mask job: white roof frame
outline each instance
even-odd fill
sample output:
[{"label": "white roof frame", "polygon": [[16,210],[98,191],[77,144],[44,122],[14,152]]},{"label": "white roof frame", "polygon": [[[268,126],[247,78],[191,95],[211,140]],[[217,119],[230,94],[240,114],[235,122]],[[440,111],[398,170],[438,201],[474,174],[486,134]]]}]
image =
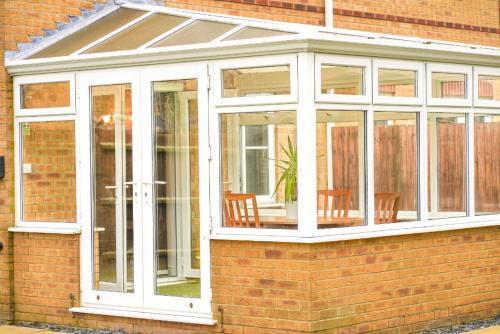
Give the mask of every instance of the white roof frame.
[{"label": "white roof frame", "polygon": [[[234,28],[210,42],[166,47],[148,48],[153,43],[176,32],[187,24],[176,27],[133,50],[88,54],[79,53],[89,48],[90,44],[71,55],[59,57],[32,59],[24,59],[87,25],[81,25],[69,32],[59,35],[14,59],[6,60],[6,67],[10,74],[18,75],[89,69],[188,61],[205,60],[306,51],[353,55],[357,55],[467,64],[489,66],[498,66],[500,62],[500,48],[480,46],[382,34],[290,23],[253,19],[167,8],[159,6],[133,5],[128,4],[121,7],[146,11],[148,13],[131,22],[129,26],[155,13],[163,13],[191,18],[189,22],[204,20],[235,24]],[[228,41],[222,40],[245,27],[251,27],[282,31],[290,34],[277,36]],[[124,29],[124,25],[92,44],[93,45],[115,35]],[[92,24],[97,19],[93,18],[88,24]],[[99,18],[105,15],[100,13]]]}]

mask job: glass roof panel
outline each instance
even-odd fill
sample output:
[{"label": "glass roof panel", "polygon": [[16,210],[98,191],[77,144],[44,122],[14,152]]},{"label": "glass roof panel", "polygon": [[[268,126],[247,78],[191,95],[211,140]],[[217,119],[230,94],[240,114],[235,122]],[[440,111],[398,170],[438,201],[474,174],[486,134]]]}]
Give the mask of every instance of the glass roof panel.
[{"label": "glass roof panel", "polygon": [[152,15],[113,36],[99,44],[82,53],[87,54],[105,52],[128,50],[135,49],[165,32],[186,21],[189,18],[163,14],[152,14]]},{"label": "glass roof panel", "polygon": [[292,33],[275,30],[261,28],[251,27],[246,27],[233,34],[223,40],[225,41],[240,40],[244,39],[257,38],[271,37],[283,35],[288,35],[292,34]]},{"label": "glass roof panel", "polygon": [[212,21],[197,20],[186,27],[163,39],[151,46],[152,47],[161,47],[192,44],[209,42],[233,28],[237,25],[231,24]]},{"label": "glass roof panel", "polygon": [[39,52],[34,54],[26,59],[33,59],[53,57],[66,56],[71,54],[85,46],[139,17],[145,14],[145,11],[126,8],[119,8],[111,13],[83,28],[44,49]]}]

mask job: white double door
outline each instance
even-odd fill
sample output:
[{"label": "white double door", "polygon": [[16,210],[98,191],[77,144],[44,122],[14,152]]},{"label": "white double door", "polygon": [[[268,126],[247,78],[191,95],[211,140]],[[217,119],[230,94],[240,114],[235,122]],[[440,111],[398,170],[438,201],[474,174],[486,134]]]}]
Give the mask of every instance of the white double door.
[{"label": "white double door", "polygon": [[188,311],[195,313],[210,313],[209,249],[208,240],[209,223],[208,118],[207,67],[203,64],[184,64],[114,70],[80,72],[78,78],[79,118],[79,160],[83,171],[79,213],[82,224],[82,304],[95,307],[134,308],[160,312]]}]

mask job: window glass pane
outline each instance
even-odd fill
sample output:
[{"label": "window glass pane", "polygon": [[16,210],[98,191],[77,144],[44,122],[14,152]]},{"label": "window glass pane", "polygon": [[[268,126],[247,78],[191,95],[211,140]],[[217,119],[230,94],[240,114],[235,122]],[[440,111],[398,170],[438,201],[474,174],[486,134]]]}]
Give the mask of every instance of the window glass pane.
[{"label": "window glass pane", "polygon": [[56,121],[52,122],[44,122],[20,123],[22,154],[21,170],[22,174],[22,211],[23,221],[40,222],[76,222],[76,178],[75,155],[75,130],[73,121]]},{"label": "window glass pane", "polygon": [[244,39],[257,38],[271,37],[285,35],[290,35],[291,33],[275,30],[266,29],[253,27],[246,27],[226,38],[224,41],[240,40]]},{"label": "window glass pane", "polygon": [[416,87],[417,77],[417,72],[409,70],[386,69],[380,68],[378,71],[378,92],[379,96],[409,97],[417,97]]},{"label": "window glass pane", "polygon": [[219,36],[234,28],[235,25],[225,23],[209,21],[197,20],[186,27],[163,39],[151,46],[152,47],[165,47],[169,46],[193,44],[210,42]]},{"label": "window glass pane", "polygon": [[147,42],[187,20],[187,18],[176,16],[161,14],[154,14],[137,23],[99,44],[84,52],[85,54],[94,53],[115,51],[136,49]]},{"label": "window glass pane", "polygon": [[105,17],[89,25],[35,54],[26,59],[30,59],[54,57],[70,55],[78,50],[102,37],[146,13],[143,11],[130,9],[122,7],[105,16]]},{"label": "window glass pane", "polygon": [[466,86],[466,79],[467,75],[459,73],[446,73],[432,72],[432,98],[439,98],[466,99],[466,89],[469,89]]},{"label": "window glass pane", "polygon": [[93,188],[93,222],[94,232],[93,237],[94,289],[102,291],[127,292],[134,292],[133,233],[134,229],[133,220],[133,181],[132,119],[132,93],[130,84],[111,85],[91,87],[92,125],[93,144],[92,151],[93,173],[94,177]]},{"label": "window glass pane", "polygon": [[153,124],[154,141],[153,145],[154,159],[154,192],[153,196],[155,240],[155,294],[182,297],[200,297],[200,229],[198,135],[198,83],[196,79],[153,82]]},{"label": "window glass pane", "polygon": [[475,210],[477,215],[500,213],[500,119],[500,115],[486,114],[478,114],[475,118],[474,130],[475,174]]},{"label": "window glass pane", "polygon": [[[224,114],[220,116],[221,146],[221,166],[223,227],[259,228],[296,229],[298,225],[297,214],[298,195],[297,184],[296,113],[287,111],[274,112]],[[261,146],[249,146],[248,142],[261,144]]]},{"label": "window glass pane", "polygon": [[286,95],[291,93],[290,74],[290,66],[286,65],[280,66],[258,67],[234,69],[227,69],[222,71],[223,83],[223,98],[233,97],[258,96],[275,95]]},{"label": "window glass pane", "polygon": [[365,113],[361,111],[317,111],[317,118],[316,134],[317,142],[317,183],[318,194],[317,198],[318,214],[318,228],[331,228],[364,225],[365,217],[365,121]]},{"label": "window glass pane", "polygon": [[429,219],[458,217],[466,215],[466,121],[466,114],[428,113],[428,158],[429,184],[428,189]]},{"label": "window glass pane", "polygon": [[70,81],[65,81],[63,82],[58,82],[42,83],[21,85],[21,108],[24,109],[49,108],[68,107],[70,106]]},{"label": "window glass pane", "polygon": [[417,220],[417,182],[418,178],[417,159],[418,154],[417,133],[417,113],[387,112],[376,112],[374,118],[374,166],[375,188],[375,224],[411,221]]},{"label": "window glass pane", "polygon": [[351,95],[364,95],[364,67],[352,66],[330,65],[322,64],[321,69],[321,90],[322,94]]},{"label": "window glass pane", "polygon": [[486,100],[500,101],[500,76],[478,75],[478,95],[479,99]]}]

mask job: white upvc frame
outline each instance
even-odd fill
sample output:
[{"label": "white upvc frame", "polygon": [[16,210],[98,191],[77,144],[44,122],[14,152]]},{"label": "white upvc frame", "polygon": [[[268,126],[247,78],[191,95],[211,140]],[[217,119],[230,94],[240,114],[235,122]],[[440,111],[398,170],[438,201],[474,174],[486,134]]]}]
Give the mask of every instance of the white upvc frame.
[{"label": "white upvc frame", "polygon": [[[14,114],[16,117],[35,116],[68,115],[75,115],[75,73],[73,72],[59,73],[34,75],[18,77],[14,77]],[[55,83],[58,82],[69,82],[70,84],[69,90],[70,98],[70,105],[66,107],[35,108],[22,108],[22,94],[21,90],[23,85],[32,84]]]},{"label": "white upvc frame", "polygon": [[[142,196],[142,184],[140,183],[142,166],[141,151],[141,122],[140,113],[141,107],[140,102],[139,69],[130,69],[96,70],[78,73],[79,113],[79,122],[80,140],[79,145],[81,156],[80,164],[82,172],[80,176],[82,198],[81,203],[82,234],[81,239],[81,298],[83,306],[102,308],[119,308],[126,309],[142,307],[143,299],[143,243],[141,202]],[[133,235],[134,265],[134,293],[128,293],[94,290],[93,284],[94,276],[93,253],[94,235],[94,216],[93,197],[94,171],[92,159],[92,137],[91,132],[92,126],[91,93],[90,86],[115,85],[116,84],[131,84],[132,94],[132,122],[133,170],[133,224],[134,228]]]},{"label": "white upvc frame", "polygon": [[187,79],[197,79],[198,83],[198,134],[200,219],[200,284],[201,298],[190,298],[155,295],[154,291],[155,281],[155,242],[153,242],[155,233],[152,196],[153,192],[152,186],[154,181],[153,168],[143,168],[142,172],[143,192],[143,221],[143,237],[144,255],[143,259],[144,283],[144,306],[157,313],[189,316],[202,319],[211,319],[210,250],[209,240],[210,228],[210,203],[209,182],[202,182],[202,180],[209,180],[209,126],[208,103],[208,76],[206,64],[200,63],[188,63],[147,67],[141,70],[141,89],[143,117],[142,128],[143,140],[142,144],[143,150],[142,157],[144,161],[153,161],[152,123],[152,83],[158,81],[182,80]]},{"label": "white upvc frame", "polygon": [[[361,104],[370,104],[372,101],[372,62],[371,58],[364,57],[320,54],[315,54],[315,61],[314,71],[315,75],[315,94],[316,102],[331,102],[338,103]],[[321,90],[322,86],[321,85],[322,80],[321,71],[322,65],[331,65],[346,66],[359,67],[363,68],[363,95],[327,94],[323,94]]]},{"label": "white upvc frame", "polygon": [[[16,227],[18,230],[25,229],[30,229],[35,232],[39,231],[42,232],[48,230],[58,233],[72,233],[79,232],[81,225],[79,204],[80,200],[80,194],[81,184],[78,176],[81,171],[78,146],[79,136],[78,126],[74,115],[53,115],[55,116],[16,117],[14,121],[14,167],[15,183]],[[76,177],[75,198],[77,210],[75,222],[24,221],[23,217],[23,176],[22,133],[20,127],[22,123],[36,123],[60,122],[62,121],[72,121],[75,128],[75,167]]]},{"label": "white upvc frame", "polygon": [[[262,105],[265,104],[274,104],[297,103],[297,54],[284,54],[286,55],[250,57],[226,60],[214,62],[213,67],[213,82],[211,83],[215,105],[220,106]],[[260,67],[273,67],[275,66],[289,66],[290,80],[290,94],[280,95],[266,95],[256,94],[255,96],[235,97],[223,97],[223,78],[222,71],[226,70],[251,68]]]},{"label": "white upvc frame", "polygon": [[[426,63],[426,80],[427,106],[450,106],[454,107],[467,106],[472,106],[473,79],[472,76],[472,66],[440,63]],[[432,95],[433,86],[432,79],[432,73],[438,73],[461,74],[465,75],[465,99],[449,98],[433,98]]]},{"label": "white upvc frame", "polygon": [[[376,104],[410,105],[421,105],[425,103],[425,64],[422,62],[399,60],[375,59],[373,61],[373,103]],[[379,94],[379,69],[414,71],[416,75],[415,78],[415,91],[416,95],[415,97],[381,96]]]},{"label": "white upvc frame", "polygon": [[496,100],[487,100],[479,98],[479,76],[484,75],[488,75],[495,76],[500,78],[500,67],[483,67],[475,66],[474,69],[473,81],[474,91],[474,106],[478,107],[493,108],[500,108],[500,101]]}]

